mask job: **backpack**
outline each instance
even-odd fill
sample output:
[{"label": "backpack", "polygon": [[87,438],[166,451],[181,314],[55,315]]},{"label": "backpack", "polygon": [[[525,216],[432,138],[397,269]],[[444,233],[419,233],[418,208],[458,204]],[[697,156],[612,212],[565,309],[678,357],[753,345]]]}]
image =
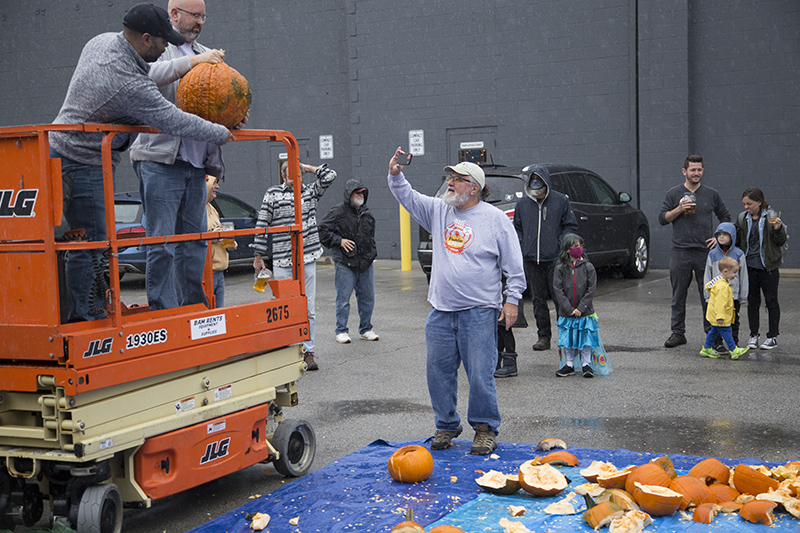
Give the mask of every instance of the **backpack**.
[{"label": "backpack", "polygon": [[[783,228],[786,233],[786,242],[782,245],[781,249],[782,253],[782,257],[781,262],[784,263],[786,259],[786,255],[789,248],[788,241],[789,239],[788,228],[786,224],[782,222],[781,224]],[[746,211],[743,211],[738,215],[737,224],[740,231],[746,231],[745,221],[747,213]]]}]

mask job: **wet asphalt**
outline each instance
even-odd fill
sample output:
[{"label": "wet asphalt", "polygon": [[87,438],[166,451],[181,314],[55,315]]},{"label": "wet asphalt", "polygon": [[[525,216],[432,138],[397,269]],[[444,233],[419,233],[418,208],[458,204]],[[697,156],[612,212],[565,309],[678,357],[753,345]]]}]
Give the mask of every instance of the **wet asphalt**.
[{"label": "wet asphalt", "polygon": [[[612,272],[601,272],[595,303],[603,341],[615,370],[610,376],[585,379],[580,376],[557,378],[557,349],[534,353],[530,346],[537,340],[535,328],[516,329],[519,376],[496,381],[502,418],[498,441],[536,444],[545,437],[560,437],[570,446],[632,450],[658,453],[784,461],[800,459],[798,380],[800,374],[799,323],[800,278],[783,276],[779,291],[782,315],[778,349],[752,351],[739,360],[702,358],[698,353],[704,340],[699,299],[692,284],[687,307],[687,344],[669,350],[662,345],[669,335],[671,293],[668,271],[654,270],[640,280],[621,279]],[[424,321],[428,311],[426,278],[415,262],[411,271],[401,271],[400,261],[376,261],[376,305],[372,322],[381,339],[376,342],[358,341],[355,297],[350,313],[352,344],[340,345],[334,341],[334,266],[318,265],[316,340],[320,371],[304,373],[298,385],[300,405],[285,411],[288,418],[308,420],[316,431],[317,447],[313,471],[378,439],[393,441],[426,439],[434,430],[425,377]],[[249,502],[251,497],[266,494],[288,482],[269,465],[258,465],[157,502],[148,510],[125,510],[124,532],[183,532]],[[252,270],[236,269],[226,275],[226,304],[250,302],[262,296],[252,291]],[[128,274],[123,282],[123,299],[127,304],[144,302],[143,277]],[[459,386],[459,412],[466,421],[468,384],[462,370]],[[525,302],[525,315],[533,325],[531,302]],[[466,427],[461,439],[472,439],[472,430]],[[746,324],[740,336],[747,339]],[[761,324],[767,324],[763,308]]]}]

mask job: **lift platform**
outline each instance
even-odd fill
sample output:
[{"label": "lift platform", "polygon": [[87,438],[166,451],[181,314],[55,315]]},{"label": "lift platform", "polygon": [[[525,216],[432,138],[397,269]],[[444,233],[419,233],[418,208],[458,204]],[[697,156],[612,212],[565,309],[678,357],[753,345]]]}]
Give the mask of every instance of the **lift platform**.
[{"label": "lift platform", "polygon": [[[260,462],[273,462],[278,473],[299,477],[309,471],[317,446],[310,423],[285,419],[283,409],[298,404],[297,381],[305,369],[301,341],[309,338],[303,267],[300,187],[295,187],[295,221],[290,226],[222,231],[160,237],[118,238],[115,228],[111,141],[118,132],[158,133],[151,128],[96,124],[48,125],[0,128],[0,272],[4,287],[0,308],[0,529],[34,525],[42,519],[45,501],[49,502],[50,522],[65,521],[80,532],[121,532],[123,505],[149,507],[152,502]],[[279,232],[290,232],[293,248],[293,278],[269,282],[274,299],[221,308],[214,304],[210,251],[203,281],[210,306],[201,304],[153,311],[146,306],[126,306],[120,297],[118,250],[131,246],[161,246],[178,241],[215,239]],[[65,241],[55,236],[62,219],[61,159],[50,157],[48,134],[53,131],[101,134],[107,235],[105,241]],[[72,250],[100,249],[107,258],[106,318],[68,324],[61,318],[64,293],[63,258]],[[235,130],[235,141],[283,142],[287,150],[290,175],[300,180],[298,144],[289,132],[271,130]]]}]

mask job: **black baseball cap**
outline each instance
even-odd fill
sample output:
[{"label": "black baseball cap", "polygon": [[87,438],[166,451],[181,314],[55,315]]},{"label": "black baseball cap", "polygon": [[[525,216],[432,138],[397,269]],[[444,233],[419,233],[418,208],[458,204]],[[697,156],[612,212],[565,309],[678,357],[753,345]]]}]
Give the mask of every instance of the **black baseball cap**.
[{"label": "black baseball cap", "polygon": [[123,19],[123,25],[128,28],[137,32],[163,38],[168,42],[176,46],[182,46],[185,42],[185,38],[173,28],[168,14],[166,10],[160,7],[150,3],[141,3],[134,6],[128,10]]}]

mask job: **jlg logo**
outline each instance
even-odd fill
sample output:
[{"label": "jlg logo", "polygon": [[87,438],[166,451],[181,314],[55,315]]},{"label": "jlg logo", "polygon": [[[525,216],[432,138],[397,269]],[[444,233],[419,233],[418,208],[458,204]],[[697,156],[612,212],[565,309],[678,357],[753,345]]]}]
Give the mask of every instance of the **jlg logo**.
[{"label": "jlg logo", "polygon": [[201,458],[200,463],[202,465],[220,458],[227,456],[230,442],[230,436],[218,442],[214,442],[210,443],[206,446],[205,455]]},{"label": "jlg logo", "polygon": [[92,340],[86,352],[85,351],[82,358],[86,358],[110,353],[112,349],[113,338],[111,337],[101,340]]},{"label": "jlg logo", "polygon": [[14,200],[14,190],[0,190],[0,217],[31,217],[36,215],[33,212],[37,196],[39,191],[34,189],[32,190],[20,190]]}]

